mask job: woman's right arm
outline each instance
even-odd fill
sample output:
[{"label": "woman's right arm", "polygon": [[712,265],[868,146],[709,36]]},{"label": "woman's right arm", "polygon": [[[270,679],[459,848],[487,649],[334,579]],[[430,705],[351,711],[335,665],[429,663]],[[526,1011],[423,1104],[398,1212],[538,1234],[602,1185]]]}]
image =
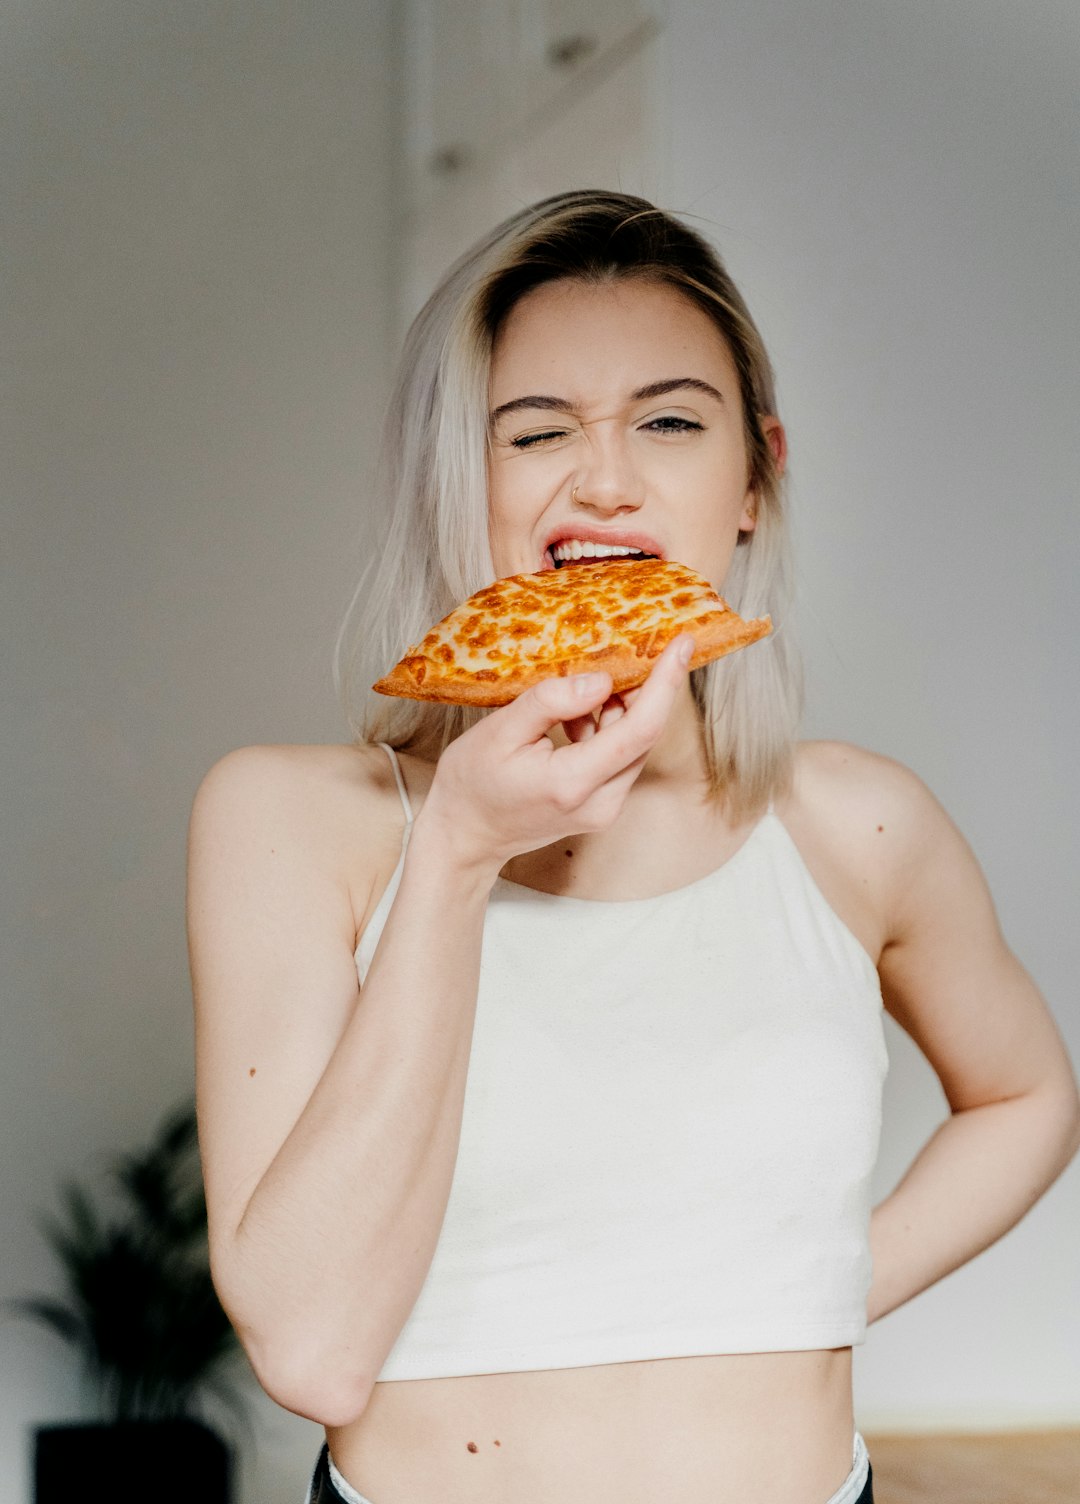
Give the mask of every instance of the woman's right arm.
[{"label": "woman's right arm", "polygon": [[[444,1217],[458,1149],[478,984],[485,909],[494,879],[509,857],[574,833],[610,826],[666,722],[676,688],[687,675],[670,645],[623,715],[582,741],[582,715],[605,702],[610,678],[592,696],[575,700],[573,679],[549,679],[478,723],[445,750],[410,839],[398,889],[360,994],[353,955],[353,909],[343,874],[326,858],[332,839],[319,829],[320,804],[297,771],[288,749],[256,746],[230,753],[211,768],[194,799],[188,847],[188,936],[195,1011],[198,1110],[215,1284],[260,1381],[278,1404],[330,1426],[357,1419],[426,1279]],[[545,733],[562,720],[575,744],[556,749]]]},{"label": "woman's right arm", "polygon": [[484,913],[494,874],[462,863],[417,818],[396,896],[360,995],[353,953],[353,911],[346,886],[325,860],[288,749],[250,746],[229,754],[207,773],[194,802],[189,835],[188,930],[195,1013],[199,1121],[215,1285],[263,1387],[281,1405],[327,1425],[355,1419],[424,1282],[444,1215],[458,1144],[478,979]]}]

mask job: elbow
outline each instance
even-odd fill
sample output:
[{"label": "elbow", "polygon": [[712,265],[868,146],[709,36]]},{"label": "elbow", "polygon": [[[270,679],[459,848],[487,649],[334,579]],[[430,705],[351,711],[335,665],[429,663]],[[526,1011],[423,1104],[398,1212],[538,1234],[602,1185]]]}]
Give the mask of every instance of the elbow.
[{"label": "elbow", "polygon": [[1070,1161],[1080,1148],[1080,1094],[1076,1079],[1070,1071],[1067,1083],[1058,1094],[1051,1094],[1057,1105],[1056,1118],[1065,1141],[1066,1163]]},{"label": "elbow", "polygon": [[1069,1141],[1068,1162],[1070,1162],[1080,1150],[1080,1113],[1079,1111],[1073,1122],[1072,1134]]},{"label": "elbow", "polygon": [[286,1410],[328,1428],[344,1427],[359,1419],[366,1409],[373,1385],[338,1353],[334,1359],[328,1353],[319,1357],[293,1349],[286,1352],[279,1343],[266,1346],[242,1335],[241,1339],[258,1382],[272,1400]]},{"label": "elbow", "polygon": [[1057,1152],[1056,1157],[1055,1178],[1069,1165],[1080,1149],[1080,1099],[1077,1095],[1075,1081],[1070,1081],[1068,1089],[1047,1091],[1043,1095],[1047,1126]]},{"label": "elbow", "polygon": [[222,1288],[222,1281],[215,1279],[220,1299],[257,1380],[269,1397],[284,1409],[329,1428],[351,1424],[365,1412],[373,1387],[365,1365],[358,1361],[355,1352],[337,1331],[319,1333],[316,1321],[298,1312],[292,1320],[284,1319],[280,1311],[270,1316],[252,1311],[250,1300],[237,1299]]}]

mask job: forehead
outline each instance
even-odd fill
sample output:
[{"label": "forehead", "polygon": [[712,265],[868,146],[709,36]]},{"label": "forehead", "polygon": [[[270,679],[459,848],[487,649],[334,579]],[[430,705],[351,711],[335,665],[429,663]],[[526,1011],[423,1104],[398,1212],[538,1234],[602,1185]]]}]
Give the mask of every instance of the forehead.
[{"label": "forehead", "polygon": [[737,372],[727,343],[714,321],[689,297],[670,285],[626,279],[598,286],[564,279],[537,286],[517,301],[501,325],[493,347],[489,391],[493,407],[526,393],[551,393],[587,405],[592,398],[611,399],[655,379],[686,374],[701,376],[727,392],[738,388]]}]

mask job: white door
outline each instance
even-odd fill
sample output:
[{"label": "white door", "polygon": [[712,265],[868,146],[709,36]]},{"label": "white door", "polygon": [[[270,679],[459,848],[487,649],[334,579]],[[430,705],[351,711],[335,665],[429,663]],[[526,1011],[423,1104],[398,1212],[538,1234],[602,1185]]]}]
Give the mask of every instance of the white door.
[{"label": "white door", "polygon": [[438,183],[415,201],[402,226],[405,241],[398,305],[398,345],[413,317],[450,265],[481,235],[510,214],[536,200],[576,187],[612,188],[648,199],[665,208],[669,179],[666,36],[662,29],[645,27],[635,45],[582,71],[558,94],[485,156],[441,166]]}]

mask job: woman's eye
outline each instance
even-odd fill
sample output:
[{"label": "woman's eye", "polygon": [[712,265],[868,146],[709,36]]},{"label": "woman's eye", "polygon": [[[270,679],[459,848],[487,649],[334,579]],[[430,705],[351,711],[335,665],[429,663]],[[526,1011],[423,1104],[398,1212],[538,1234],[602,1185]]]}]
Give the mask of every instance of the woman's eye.
[{"label": "woman's eye", "polygon": [[671,415],[658,418],[645,425],[648,429],[660,425],[676,425],[676,428],[665,428],[660,431],[673,432],[683,430],[702,430],[702,424]]},{"label": "woman's eye", "polygon": [[534,446],[537,443],[550,438],[554,438],[564,436],[558,432],[545,432],[547,433],[533,434],[520,437],[511,441],[514,446],[522,449]]}]

